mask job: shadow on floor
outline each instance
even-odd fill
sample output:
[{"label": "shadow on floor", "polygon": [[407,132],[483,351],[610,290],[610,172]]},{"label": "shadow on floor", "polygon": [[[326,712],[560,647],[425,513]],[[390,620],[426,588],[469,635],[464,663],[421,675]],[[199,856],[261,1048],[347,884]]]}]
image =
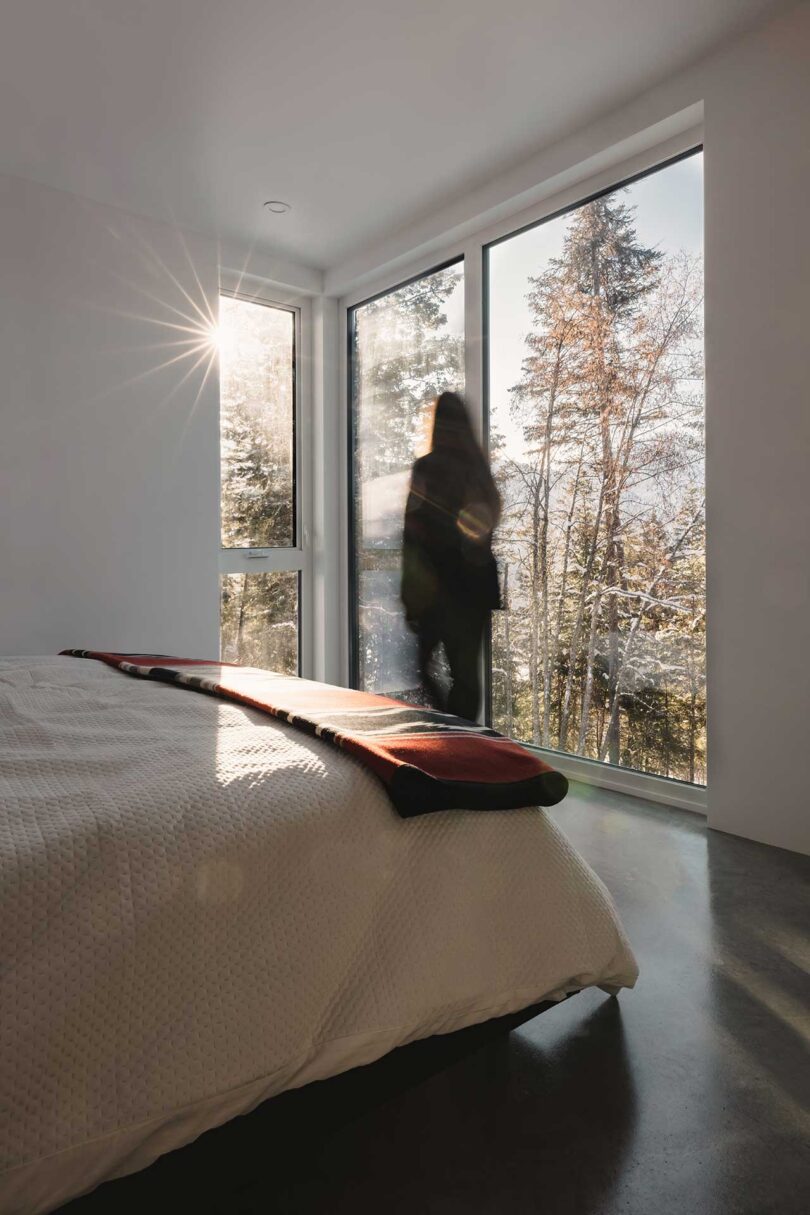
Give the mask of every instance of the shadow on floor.
[{"label": "shadow on floor", "polygon": [[592,1215],[601,1212],[632,1138],[636,1103],[617,1000],[604,997],[597,1008],[580,1019],[576,1032],[554,1030],[555,1008],[511,1033],[505,1029],[476,1050],[474,1034],[413,1044],[369,1067],[283,1095],[160,1160],[144,1172],[108,1184],[62,1208],[62,1215],[126,1215],[182,1211],[202,1215],[336,1215],[369,1211],[404,1212],[565,1212]]}]

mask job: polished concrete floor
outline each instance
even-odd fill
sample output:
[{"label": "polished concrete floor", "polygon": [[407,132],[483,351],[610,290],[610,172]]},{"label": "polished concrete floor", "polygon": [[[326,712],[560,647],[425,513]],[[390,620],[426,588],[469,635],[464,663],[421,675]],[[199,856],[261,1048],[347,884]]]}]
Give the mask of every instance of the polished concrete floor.
[{"label": "polished concrete floor", "polygon": [[511,1032],[465,1041],[437,1056],[435,1046],[398,1052],[370,1068],[281,1097],[129,1179],[112,1183],[62,1209],[65,1215],[183,1212],[222,1215],[345,1215],[365,1211],[407,1215],[805,1215],[810,1209],[810,980],[810,859],[713,832],[698,817],[577,785],[553,815],[611,889],[640,962],[638,988],[615,999],[585,991]]}]

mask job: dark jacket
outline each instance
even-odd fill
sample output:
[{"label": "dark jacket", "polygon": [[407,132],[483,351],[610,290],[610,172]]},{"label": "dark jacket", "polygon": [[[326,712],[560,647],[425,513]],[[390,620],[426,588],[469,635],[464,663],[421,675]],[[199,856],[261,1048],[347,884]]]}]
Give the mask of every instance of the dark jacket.
[{"label": "dark jacket", "polygon": [[452,451],[434,450],[414,463],[404,522],[401,596],[409,622],[417,624],[435,611],[462,606],[485,612],[500,606],[497,566],[492,551],[492,531],[497,520],[498,496],[486,465],[478,468]]}]

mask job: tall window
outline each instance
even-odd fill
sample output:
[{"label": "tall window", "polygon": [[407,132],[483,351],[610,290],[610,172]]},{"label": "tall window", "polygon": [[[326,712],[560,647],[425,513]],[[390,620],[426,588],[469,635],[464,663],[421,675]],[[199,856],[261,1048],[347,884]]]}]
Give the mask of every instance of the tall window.
[{"label": "tall window", "polygon": [[487,249],[489,433],[494,470],[504,499],[504,517],[496,539],[506,608],[493,619],[491,690],[492,723],[506,734],[566,752],[693,783],[705,783],[706,763],[702,245],[702,155],[694,154]]},{"label": "tall window", "polygon": [[432,398],[447,389],[464,390],[464,322],[463,263],[455,262],[352,309],[349,315],[352,428],[353,530],[354,679],[359,688],[411,697],[418,687],[413,640],[404,624],[399,595],[402,526],[411,464],[426,448]]},{"label": "tall window", "polygon": [[285,673],[296,673],[299,663],[299,595],[301,563],[297,540],[295,432],[296,402],[295,379],[296,313],[289,309],[224,294],[220,298],[221,578],[221,655],[224,661],[236,661]]}]

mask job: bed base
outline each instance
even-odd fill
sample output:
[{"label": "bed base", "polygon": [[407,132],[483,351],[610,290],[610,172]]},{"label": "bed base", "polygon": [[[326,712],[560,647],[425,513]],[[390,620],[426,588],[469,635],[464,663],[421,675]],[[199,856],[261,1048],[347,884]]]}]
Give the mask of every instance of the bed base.
[{"label": "bed base", "polygon": [[[104,1184],[60,1208],[54,1215],[158,1215],[190,1210],[205,1215],[238,1211],[240,1189],[258,1170],[264,1173],[305,1169],[312,1143],[384,1104],[557,1005],[558,1001],[544,1001],[515,1012],[446,1034],[437,1035],[401,1046],[374,1062],[268,1099],[253,1111],[209,1131],[190,1144],[162,1156],[145,1170]],[[223,1180],[232,1187],[230,1193],[223,1195]],[[267,1145],[272,1145],[272,1165]]]}]

